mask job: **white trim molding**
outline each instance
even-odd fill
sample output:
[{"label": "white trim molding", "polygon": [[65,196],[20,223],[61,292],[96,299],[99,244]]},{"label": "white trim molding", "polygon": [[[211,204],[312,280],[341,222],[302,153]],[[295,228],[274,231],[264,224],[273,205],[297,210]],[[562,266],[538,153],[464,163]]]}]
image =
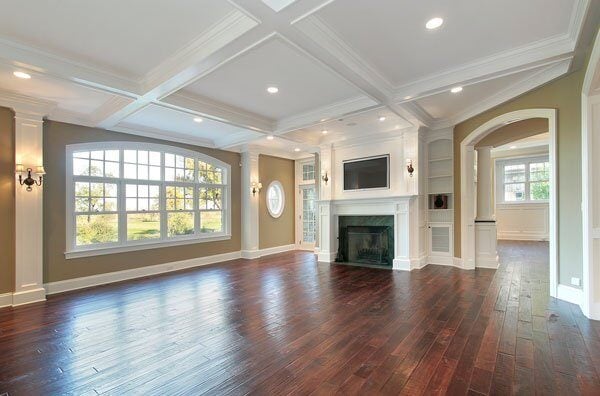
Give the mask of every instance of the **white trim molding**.
[{"label": "white trim molding", "polygon": [[533,118],[548,118],[549,128],[550,193],[549,206],[550,270],[550,295],[556,298],[558,281],[558,250],[557,227],[558,210],[557,205],[557,158],[556,154],[557,140],[557,113],[556,109],[537,108],[539,109],[524,109],[503,114],[488,121],[471,132],[460,144],[461,200],[462,204],[461,213],[461,254],[463,262],[469,267],[486,267],[491,264],[492,257],[488,257],[481,264],[477,263],[477,255],[475,231],[475,220],[473,215],[475,211],[475,197],[474,188],[475,182],[474,163],[474,145],[486,136],[502,126],[515,121]]},{"label": "white trim molding", "polygon": [[[240,259],[253,259],[279,253],[295,250],[295,245],[291,244],[258,250],[258,255],[251,257],[244,257],[243,252],[238,251],[172,262],[107,273],[47,283],[44,285],[47,294],[53,294],[82,289],[97,286],[151,276],[204,266],[213,264],[217,264]],[[2,301],[10,298],[5,295],[0,295],[0,307],[2,307]]]},{"label": "white trim molding", "polygon": [[46,283],[45,287],[48,294],[52,294],[75,290],[123,281],[171,272],[202,266],[240,259],[241,255],[238,250],[233,252],[172,262],[137,268],[83,277],[53,282]]},{"label": "white trim molding", "polygon": [[561,284],[558,284],[557,290],[557,294],[556,298],[581,306],[583,297],[583,290],[578,288],[573,287]]}]

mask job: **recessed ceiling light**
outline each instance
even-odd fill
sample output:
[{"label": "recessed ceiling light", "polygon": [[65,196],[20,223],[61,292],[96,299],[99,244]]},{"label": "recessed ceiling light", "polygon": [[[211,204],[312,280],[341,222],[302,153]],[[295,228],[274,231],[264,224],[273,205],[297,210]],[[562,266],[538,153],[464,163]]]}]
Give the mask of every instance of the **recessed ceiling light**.
[{"label": "recessed ceiling light", "polygon": [[16,77],[22,79],[30,79],[31,77],[32,76],[24,72],[18,71],[16,71],[12,74]]},{"label": "recessed ceiling light", "polygon": [[268,93],[273,94],[278,93],[279,89],[278,88],[274,86],[271,86],[267,88],[267,92],[270,92]]},{"label": "recessed ceiling light", "polygon": [[322,129],[322,134],[325,135],[328,133],[328,130],[324,129],[323,131]]},{"label": "recessed ceiling light", "polygon": [[274,136],[270,135],[268,135],[267,138],[267,140],[273,140],[274,138]]},{"label": "recessed ceiling light", "polygon": [[328,119],[324,118],[320,120],[320,122],[324,122]]},{"label": "recessed ceiling light", "polygon": [[408,95],[403,98],[404,100],[408,100],[412,99],[412,96]]},{"label": "recessed ceiling light", "polygon": [[300,148],[295,148],[294,151],[296,152],[300,152]]},{"label": "recessed ceiling light", "polygon": [[515,145],[511,146],[510,145],[510,149],[515,149],[518,147]]},{"label": "recessed ceiling light", "polygon": [[458,93],[462,91],[463,89],[463,87],[462,86],[458,86],[453,88],[449,91],[452,93]]},{"label": "recessed ceiling light", "polygon": [[203,122],[203,119],[199,117],[195,117],[193,120],[194,122],[199,123]]},{"label": "recessed ceiling light", "polygon": [[384,116],[380,116],[379,119],[380,122],[382,122],[386,120],[386,117]]},{"label": "recessed ceiling light", "polygon": [[443,23],[444,22],[442,18],[436,17],[435,17],[427,21],[426,25],[425,25],[428,30],[431,30],[439,28]]}]

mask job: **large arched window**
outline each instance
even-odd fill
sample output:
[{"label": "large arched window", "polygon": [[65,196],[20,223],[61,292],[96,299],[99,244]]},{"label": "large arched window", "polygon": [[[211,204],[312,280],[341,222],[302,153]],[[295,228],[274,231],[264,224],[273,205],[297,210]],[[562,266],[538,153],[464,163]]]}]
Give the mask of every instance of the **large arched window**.
[{"label": "large arched window", "polygon": [[230,238],[230,165],[201,153],[170,146],[129,142],[99,142],[67,146],[67,257],[77,257],[147,248],[226,239]]}]

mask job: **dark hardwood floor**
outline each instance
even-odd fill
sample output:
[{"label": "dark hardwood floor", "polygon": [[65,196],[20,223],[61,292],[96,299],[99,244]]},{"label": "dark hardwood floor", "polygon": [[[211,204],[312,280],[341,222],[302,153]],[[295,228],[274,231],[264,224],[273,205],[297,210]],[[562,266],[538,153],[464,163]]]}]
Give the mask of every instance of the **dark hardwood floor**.
[{"label": "dark hardwood floor", "polygon": [[434,265],[412,273],[317,263],[313,254],[302,252],[285,253],[251,261],[240,260],[197,269],[49,297],[47,302],[24,307],[0,310],[0,395],[111,394],[175,395],[222,394],[415,394],[600,394],[600,323],[587,320],[575,305],[548,298],[547,244],[515,242],[500,244],[502,264],[498,271],[480,270],[470,272]]}]

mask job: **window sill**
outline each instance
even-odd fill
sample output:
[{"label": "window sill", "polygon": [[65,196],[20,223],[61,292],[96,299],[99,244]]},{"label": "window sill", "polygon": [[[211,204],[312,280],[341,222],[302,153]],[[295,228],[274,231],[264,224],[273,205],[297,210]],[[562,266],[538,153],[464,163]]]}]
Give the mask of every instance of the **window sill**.
[{"label": "window sill", "polygon": [[141,243],[133,245],[121,246],[115,246],[103,248],[83,249],[68,251],[64,253],[66,259],[71,259],[121,253],[144,250],[170,247],[194,244],[227,240],[231,239],[231,234],[216,234],[218,235],[204,236],[200,237],[167,241]]},{"label": "window sill", "polygon": [[525,206],[544,205],[548,205],[550,201],[546,200],[541,200],[537,201],[530,201],[510,202],[497,202],[496,205],[499,206],[507,206],[505,207],[514,206]]}]

